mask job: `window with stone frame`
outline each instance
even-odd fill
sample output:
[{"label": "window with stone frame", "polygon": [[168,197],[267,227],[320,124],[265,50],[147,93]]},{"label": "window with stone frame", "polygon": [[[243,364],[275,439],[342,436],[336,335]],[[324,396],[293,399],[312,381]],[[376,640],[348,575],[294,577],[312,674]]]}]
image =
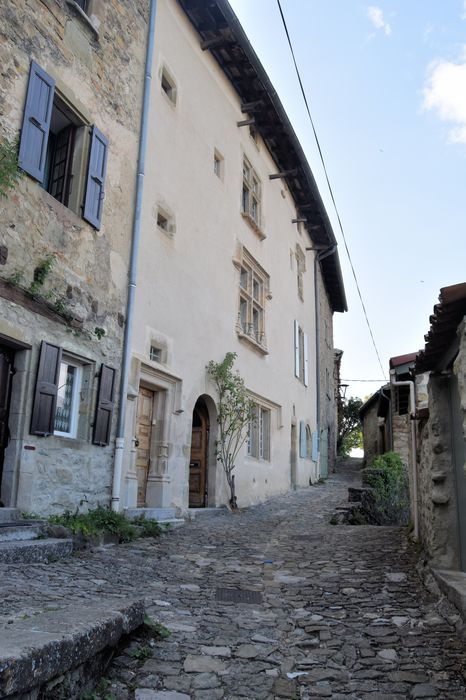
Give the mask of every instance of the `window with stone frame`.
[{"label": "window with stone frame", "polygon": [[266,349],[265,316],[265,304],[269,288],[269,277],[256,261],[243,248],[240,268],[239,291],[239,307],[237,329],[239,335],[248,339],[258,346]]},{"label": "window with stone frame", "polygon": [[270,461],[270,437],[271,415],[270,409],[259,404],[255,403],[253,407],[253,411],[249,426],[247,444],[247,453],[249,456],[259,460]]},{"label": "window with stone frame", "polygon": [[259,228],[261,227],[261,183],[257,174],[246,157],[243,158],[243,174],[242,197],[242,213],[251,219],[254,224]]},{"label": "window with stone frame", "polygon": [[59,376],[56,399],[56,405],[54,425],[54,434],[72,438],[76,437],[77,432],[81,386],[82,380],[82,366],[78,364],[67,357],[63,355],[60,365]]},{"label": "window with stone frame", "polygon": [[306,270],[305,261],[305,255],[301,247],[297,243],[296,248],[296,254],[295,252],[297,267],[296,266],[297,278],[297,283],[298,295],[302,302],[304,299],[304,274]]}]

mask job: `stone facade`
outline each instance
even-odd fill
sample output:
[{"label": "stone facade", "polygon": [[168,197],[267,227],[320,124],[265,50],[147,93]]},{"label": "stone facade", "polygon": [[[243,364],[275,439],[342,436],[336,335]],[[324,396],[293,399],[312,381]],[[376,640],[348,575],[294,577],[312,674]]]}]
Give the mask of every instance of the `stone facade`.
[{"label": "stone facade", "polygon": [[[319,365],[320,375],[320,449],[321,461],[319,472],[321,476],[326,477],[329,471],[335,467],[336,455],[337,425],[337,406],[335,396],[335,368],[333,338],[333,313],[320,268],[317,265],[317,273],[320,329],[319,330],[320,347],[319,351],[320,359]],[[321,444],[326,441],[326,445]]]},{"label": "stone facade", "polygon": [[[35,0],[31,2],[4,0],[1,10],[0,140],[18,138],[23,122],[31,59],[55,82],[53,119],[64,119],[74,131],[73,158],[86,164],[86,147],[78,152],[80,137],[85,145],[88,131],[95,125],[108,139],[105,197],[100,227],[84,221],[80,198],[85,182],[85,168],[71,176],[67,207],[27,173],[0,204],[0,242],[8,256],[0,268],[0,344],[15,355],[9,421],[10,440],[4,454],[2,499],[5,504],[44,514],[83,504],[108,503],[112,474],[114,427],[106,447],[91,444],[98,388],[98,375],[103,363],[116,371],[113,389],[117,388],[125,315],[128,264],[133,211],[147,23],[147,2],[143,0],[115,1],[90,0],[85,14],[73,0]],[[31,413],[35,391],[41,341],[60,347],[68,359],[76,365],[80,380],[75,431],[72,436],[31,434]]]},{"label": "stone facade", "polygon": [[[221,465],[215,459],[218,398],[205,370],[209,360],[222,361],[228,351],[237,353],[236,365],[258,410],[250,442],[239,454],[236,467],[236,486],[239,505],[261,502],[268,496],[318,480],[318,453],[312,453],[313,435],[317,436],[316,369],[315,247],[301,219],[293,189],[284,177],[269,178],[280,168],[260,130],[250,131],[242,103],[251,101],[240,95],[212,52],[201,47],[201,38],[194,25],[200,15],[193,9],[192,24],[187,16],[191,3],[160,0],[157,4],[156,28],[147,167],[144,194],[132,358],[126,417],[126,447],[121,485],[122,506],[174,507],[184,511],[193,503],[193,474],[199,483],[198,505],[218,506],[228,501],[228,491]],[[324,283],[318,278],[321,313],[321,381],[325,406],[322,416],[334,425],[332,313],[328,301],[329,274]],[[211,2],[205,16],[218,15],[225,9]],[[273,134],[269,144],[285,137],[284,124]],[[238,40],[231,22],[227,50]],[[325,389],[325,369],[330,370],[329,391]],[[308,188],[306,203],[316,197]],[[268,119],[265,109],[256,119]],[[247,78],[253,88],[260,81]]]},{"label": "stone facade", "polygon": [[428,378],[428,410],[420,411],[418,430],[418,444],[420,538],[433,567],[437,568],[466,570],[465,551],[466,527],[464,516],[464,498],[466,486],[465,442],[466,438],[466,318],[458,325],[457,340],[451,344],[456,347],[452,354],[456,356],[448,371],[419,375]]}]

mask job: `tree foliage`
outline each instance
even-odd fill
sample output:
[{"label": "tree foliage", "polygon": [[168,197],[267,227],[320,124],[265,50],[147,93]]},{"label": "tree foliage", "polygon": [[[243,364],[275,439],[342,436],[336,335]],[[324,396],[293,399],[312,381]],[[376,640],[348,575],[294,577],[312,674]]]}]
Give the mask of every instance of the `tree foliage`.
[{"label": "tree foliage", "polygon": [[343,399],[340,404],[338,415],[338,428],[337,449],[338,455],[348,455],[353,448],[362,447],[362,433],[361,424],[359,416],[359,411],[363,404],[361,399],[354,397],[347,399]]},{"label": "tree foliage", "polygon": [[235,488],[235,477],[233,473],[237,456],[247,438],[249,424],[253,417],[253,409],[254,403],[249,397],[243,380],[238,371],[233,371],[233,366],[236,359],[236,353],[228,352],[222,362],[218,363],[210,361],[207,367],[208,375],[213,381],[217,389],[219,399],[217,420],[219,430],[218,439],[216,443],[216,455],[223,467],[230,490],[230,504],[233,509],[237,508]]}]

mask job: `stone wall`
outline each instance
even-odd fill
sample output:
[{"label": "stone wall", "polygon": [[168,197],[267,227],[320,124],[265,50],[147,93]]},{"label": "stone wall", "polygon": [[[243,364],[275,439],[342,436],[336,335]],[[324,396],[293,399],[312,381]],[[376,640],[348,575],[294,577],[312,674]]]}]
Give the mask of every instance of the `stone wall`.
[{"label": "stone wall", "polygon": [[428,387],[429,417],[420,421],[418,425],[419,524],[420,528],[420,539],[433,566],[439,568],[459,568],[459,553],[457,535],[457,516],[455,476],[453,462],[451,433],[450,390],[448,376],[431,374]]},{"label": "stone wall", "polygon": [[[94,228],[76,213],[56,200],[31,177],[25,174],[7,198],[0,200],[0,243],[7,250],[7,260],[0,268],[0,289],[0,337],[16,349],[10,424],[11,440],[6,453],[2,495],[3,502],[41,513],[77,506],[81,501],[108,502],[111,481],[113,446],[100,448],[90,444],[97,385],[96,376],[103,362],[119,371],[126,302],[127,277],[136,175],[137,152],[146,37],[148,0],[109,1],[91,0],[89,17],[83,14],[72,0],[4,0],[0,12],[1,33],[0,50],[0,138],[17,139],[21,130],[31,58],[56,80],[57,92],[89,125],[95,124],[109,140],[105,198],[100,231]],[[81,396],[79,433],[75,440],[53,435],[42,439],[29,434],[31,408],[41,340],[54,344],[84,362],[88,376]],[[55,261],[39,290],[33,284],[37,270],[50,255]]]},{"label": "stone wall", "polygon": [[335,401],[334,355],[333,336],[333,316],[332,311],[319,267],[317,265],[317,277],[319,301],[320,336],[320,398],[321,404],[320,409],[320,423],[321,437],[323,431],[328,430],[328,468],[329,472],[334,468],[336,456],[337,422],[337,407]]},{"label": "stone wall", "polygon": [[379,419],[377,415],[378,407],[378,401],[376,401],[366,410],[362,423],[363,440],[364,450],[364,465],[371,465],[375,457],[380,454],[379,447]]}]

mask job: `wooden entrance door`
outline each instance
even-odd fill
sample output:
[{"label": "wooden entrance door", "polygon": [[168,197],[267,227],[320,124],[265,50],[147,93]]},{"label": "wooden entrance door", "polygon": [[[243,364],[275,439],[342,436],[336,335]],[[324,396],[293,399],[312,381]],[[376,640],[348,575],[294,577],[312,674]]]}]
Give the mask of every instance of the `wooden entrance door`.
[{"label": "wooden entrance door", "polygon": [[202,400],[197,401],[193,414],[190,465],[189,470],[189,507],[205,507],[206,503],[207,479],[207,464],[209,421],[207,408]]},{"label": "wooden entrance door", "polygon": [[3,472],[4,453],[9,441],[10,433],[8,424],[9,420],[9,410],[11,394],[11,381],[14,373],[13,360],[14,353],[8,348],[0,345],[0,486]]},{"label": "wooden entrance door", "polygon": [[145,507],[146,503],[146,495],[147,481],[150,467],[151,441],[153,422],[155,392],[140,386],[138,398],[136,431],[137,445],[136,466],[138,486],[137,503],[137,507]]}]

